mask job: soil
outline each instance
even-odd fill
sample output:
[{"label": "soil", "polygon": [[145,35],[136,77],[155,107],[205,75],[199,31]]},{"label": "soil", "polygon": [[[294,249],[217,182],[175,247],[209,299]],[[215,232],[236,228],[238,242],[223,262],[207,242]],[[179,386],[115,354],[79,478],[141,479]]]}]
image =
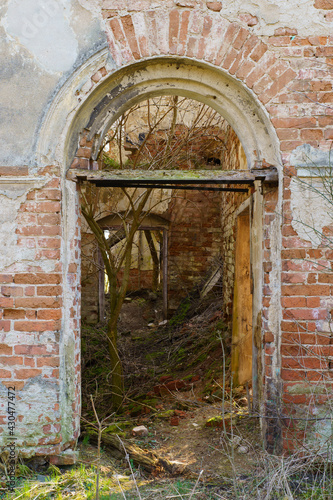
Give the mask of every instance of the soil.
[{"label": "soil", "polygon": [[[230,335],[215,304],[209,303],[197,314],[189,318],[183,317],[181,308],[167,325],[158,325],[160,304],[157,299],[146,296],[133,297],[124,304],[119,323],[120,338],[119,347],[123,360],[127,395],[122,414],[117,416],[116,422],[119,427],[116,431],[142,448],[153,450],[161,456],[187,465],[196,477],[202,472],[207,481],[231,477],[236,469],[249,475],[257,459],[260,448],[258,437],[260,433],[258,419],[250,415],[245,387],[233,389],[230,402],[230,382],[228,378],[228,369],[230,362]],[[96,326],[92,337],[89,327],[83,337],[83,387],[86,394],[83,415],[87,422],[93,419],[92,410],[87,403],[89,393],[95,393],[95,404],[101,419],[110,413],[109,369],[107,365],[107,350],[103,349],[105,334],[104,326]],[[221,420],[222,410],[223,360],[221,342],[223,342],[226,355],[224,362],[226,379],[224,397],[225,431]],[[150,433],[145,437],[131,437],[131,429],[139,425],[145,425]],[[83,436],[90,432],[85,430]],[[104,367],[101,371],[101,360]]]},{"label": "soil", "polygon": [[[146,294],[132,297],[126,303],[119,322],[119,349],[123,363],[126,394],[122,410],[115,415],[111,405],[110,377],[111,373],[105,325],[84,325],[82,331],[82,387],[83,403],[79,458],[77,466],[51,467],[40,456],[28,462],[28,470],[18,463],[18,479],[21,485],[17,493],[7,495],[8,499],[20,498],[26,500],[37,497],[41,500],[75,498],[79,500],[92,500],[96,498],[96,483],[99,476],[100,500],[138,500],[194,499],[199,500],[239,499],[244,500],[281,500],[287,498],[321,500],[332,498],[332,471],[325,463],[305,462],[303,457],[273,457],[263,451],[258,416],[250,413],[251,388],[233,387],[230,378],[230,330],[223,320],[216,300],[194,306],[185,301],[167,324],[161,324],[159,297]],[[162,463],[149,472],[128,456],[103,443],[105,433],[115,436],[128,446],[134,446],[180,465],[174,470],[168,470]],[[91,395],[100,420],[110,417],[103,422],[102,447],[97,450],[94,412],[90,402]],[[146,436],[134,436],[132,430],[139,425],[144,425],[148,431]],[[5,487],[5,474],[0,471],[0,490]],[[100,475],[96,474],[100,462]]]}]

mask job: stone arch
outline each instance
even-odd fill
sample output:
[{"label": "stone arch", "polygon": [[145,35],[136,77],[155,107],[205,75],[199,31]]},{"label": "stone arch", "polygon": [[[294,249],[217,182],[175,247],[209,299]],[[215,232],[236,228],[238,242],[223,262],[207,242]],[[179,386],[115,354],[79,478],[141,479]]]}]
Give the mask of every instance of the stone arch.
[{"label": "stone arch", "polygon": [[[211,106],[224,116],[237,133],[247,156],[248,168],[257,168],[268,163],[277,167],[281,177],[282,173],[279,144],[277,136],[266,109],[252,90],[248,88],[238,79],[228,74],[228,72],[211,64],[185,58],[169,57],[156,57],[130,64],[103,77],[81,104],[67,128],[63,160],[65,170],[76,165],[72,163],[80,141],[80,133],[89,134],[83,138],[89,140],[89,145],[86,158],[94,160],[97,156],[103,138],[113,121],[134,104],[142,100],[155,95],[178,94],[193,98]],[[261,345],[262,314],[263,282],[263,227],[264,205],[262,194],[257,186],[252,209],[252,235],[253,246],[251,251],[254,256],[252,264],[254,289],[253,302],[253,327],[257,337],[258,345]],[[279,338],[280,296],[280,262],[278,258],[272,264],[271,270],[277,282],[270,297],[270,304],[267,308],[268,314],[270,309],[275,309],[275,314],[271,316],[271,322]],[[278,256],[281,246],[281,236],[276,223],[271,234],[273,252]],[[281,186],[279,188],[277,211],[281,211]],[[278,368],[278,358],[274,362]]]},{"label": "stone arch", "polygon": [[248,89],[243,83],[226,72],[209,64],[182,58],[160,57],[133,64],[115,72],[103,80],[82,104],[71,123],[66,140],[64,161],[68,169],[73,159],[82,129],[89,130],[88,140],[93,140],[92,158],[96,159],[102,140],[113,121],[134,104],[148,97],[165,94],[178,94],[203,102],[218,111],[229,123],[238,135],[246,154],[249,168],[260,166],[263,161],[276,166],[280,165],[278,140],[268,114],[253,92]]},{"label": "stone arch", "polygon": [[[132,105],[152,95],[179,94],[194,98],[211,106],[224,116],[237,133],[247,156],[248,168],[258,167],[267,163],[277,167],[282,178],[282,166],[278,139],[267,110],[270,100],[283,91],[285,87],[294,77],[295,73],[286,62],[278,60],[263,42],[249,33],[247,29],[234,23],[216,18],[212,25],[220,32],[219,38],[209,31],[214,43],[207,46],[203,28],[196,38],[195,50],[189,51],[190,34],[187,35],[187,49],[183,51],[179,32],[175,49],[170,41],[157,49],[144,52],[142,48],[138,54],[121,48],[122,38],[109,35],[110,51],[104,50],[96,54],[77,71],[58,95],[44,122],[39,143],[39,156],[45,165],[54,161],[62,167],[64,177],[73,160],[83,130],[87,130],[93,144],[92,159],[96,157],[103,135],[113,121]],[[263,283],[262,269],[263,259],[262,247],[263,239],[263,209],[259,191],[253,206],[253,236],[258,254],[253,266],[256,293],[253,302],[254,328],[260,338],[261,334]],[[271,225],[272,255],[278,256],[272,262],[271,272],[276,284],[271,294],[265,314],[270,316],[271,327],[279,338],[281,309],[280,300],[280,261],[281,237],[278,220]],[[64,224],[64,235],[73,224],[71,215],[79,202],[75,194],[70,200],[66,195],[63,202]],[[276,378],[279,371],[279,352],[277,348],[272,363],[276,369]],[[65,245],[66,263],[71,261],[71,250]],[[279,188],[279,199],[276,210],[281,213],[281,188]],[[67,193],[70,182],[65,181],[63,190]],[[189,15],[189,23],[194,14],[192,10]]]},{"label": "stone arch", "polygon": [[[155,3],[149,0],[120,5],[116,0],[108,0],[103,3],[102,11],[109,48],[96,53],[78,69],[67,82],[57,96],[44,121],[39,140],[38,155],[44,164],[50,164],[48,160],[61,142],[66,141],[66,153],[64,158],[62,144],[58,149],[56,156],[59,163],[68,165],[69,159],[78,143],[75,133],[88,123],[94,109],[110,91],[114,93],[113,97],[119,100],[125,97],[125,89],[117,85],[130,85],[133,92],[141,92],[138,76],[146,72],[146,85],[152,69],[157,69],[158,64],[172,64],[186,66],[183,81],[190,79],[190,68],[194,68],[198,78],[199,94],[211,97],[210,105],[216,107],[214,96],[219,89],[224,96],[224,106],[218,106],[227,119],[227,100],[230,95],[233,107],[238,100],[241,108],[234,121],[243,122],[242,129],[247,123],[247,132],[244,136],[256,135],[257,143],[259,127],[269,139],[264,147],[265,155],[249,141],[249,146],[241,139],[248,158],[249,165],[264,159],[269,163],[280,164],[278,140],[268,114],[272,100],[285,91],[296,75],[289,62],[283,60],[243,22],[231,22],[220,15],[219,8],[206,1],[197,5],[194,1],[178,2],[176,8],[172,2]],[[167,85],[175,88],[172,76]],[[56,140],[60,135],[63,140],[56,144]],[[224,88],[218,89],[222,82],[226,83]],[[129,92],[126,97],[136,99]],[[200,71],[205,80],[200,81]],[[249,118],[254,111],[253,120]],[[268,154],[274,148],[274,154]]]}]

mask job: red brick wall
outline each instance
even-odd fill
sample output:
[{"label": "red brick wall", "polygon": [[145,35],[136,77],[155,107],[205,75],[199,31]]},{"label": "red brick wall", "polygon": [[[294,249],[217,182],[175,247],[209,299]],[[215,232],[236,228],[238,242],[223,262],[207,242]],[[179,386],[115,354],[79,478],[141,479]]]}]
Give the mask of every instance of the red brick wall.
[{"label": "red brick wall", "polygon": [[[328,150],[333,136],[333,120],[330,104],[332,100],[332,81],[330,67],[333,57],[333,41],[331,37],[323,36],[299,37],[296,29],[279,28],[272,37],[253,35],[248,27],[219,18],[212,12],[207,11],[200,29],[200,19],[194,10],[179,7],[170,11],[169,37],[157,37],[155,27],[159,22],[158,13],[149,9],[143,14],[149,36],[136,38],[132,12],[120,18],[115,11],[105,10],[111,52],[118,63],[129,62],[152,55],[170,53],[210,62],[240,79],[252,90],[270,115],[280,141],[283,163],[285,167],[290,166],[290,154],[297,147],[305,143]],[[323,378],[324,373],[307,346],[314,343],[331,355],[331,347],[327,345],[328,332],[321,332],[323,322],[327,316],[327,305],[331,292],[330,276],[309,268],[306,259],[316,262],[327,258],[328,248],[315,249],[295,235],[290,225],[291,214],[288,188],[289,174],[284,174],[283,208],[282,233],[283,239],[281,276],[272,276],[271,232],[282,226],[276,224],[277,210],[277,191],[266,191],[264,222],[265,238],[263,252],[264,269],[262,327],[262,356],[263,370],[262,385],[266,400],[272,400],[281,418],[277,426],[276,414],[268,427],[267,440],[272,442],[283,433],[285,446],[289,446],[287,419],[285,413],[289,409],[276,406],[281,388],[284,392],[283,402],[297,404],[298,410],[302,412],[302,404],[308,403],[307,386],[297,386],[297,395],[289,389],[303,377]],[[270,281],[282,279],[281,309],[281,338],[278,331],[272,332],[269,317],[272,305],[271,299],[276,283]],[[293,341],[296,332],[298,340],[297,346],[304,344],[307,354],[305,364],[317,365],[306,374],[303,368],[295,366],[295,361],[288,353],[288,347]],[[232,257],[229,258],[226,299],[227,308],[231,311]],[[225,234],[223,248],[232,254],[234,237],[232,223]],[[225,202],[225,213],[231,213],[225,221],[232,221],[232,213],[241,200],[235,202],[236,196],[231,196]],[[174,237],[170,244],[176,247],[174,258],[181,253],[181,242],[185,236],[180,234],[177,242]],[[318,0],[314,5],[319,8],[330,9],[327,2]],[[325,395],[313,397],[314,404],[328,400]],[[195,209],[191,208],[183,219],[193,219]],[[186,237],[190,240],[191,228],[187,226]],[[192,251],[195,252],[196,242],[191,240]]]},{"label": "red brick wall", "polygon": [[[240,80],[251,90],[263,110],[268,113],[279,139],[284,169],[292,166],[290,156],[293,150],[304,143],[328,151],[333,137],[332,82],[333,40],[331,36],[299,36],[296,28],[278,28],[273,36],[253,34],[254,18],[240,17],[239,22],[230,22],[222,17],[213,2],[202,2],[198,8],[195,2],[178,3],[166,2],[169,10],[162,19],[158,8],[151,8],[147,1],[130,2],[127,14],[108,0],[103,11],[111,54],[118,67],[152,56],[174,55],[212,64]],[[267,236],[264,243],[263,317],[261,327],[261,341],[265,347],[263,359],[265,366],[263,384],[266,396],[266,408],[275,404],[279,423],[268,426],[268,441],[283,433],[285,447],[293,446],[292,437],[303,438],[302,420],[288,420],[291,411],[301,418],[308,403],[312,415],[320,415],[329,397],[322,389],[331,384],[331,367],[327,366],[332,347],[328,319],[331,308],[332,286],[330,272],[321,272],[314,266],[323,260],[331,265],[331,251],[324,241],[318,248],[294,234],[290,221],[292,217],[289,188],[290,176],[295,172],[284,170],[283,212],[277,214],[276,195],[267,193],[265,203],[265,220]],[[79,253],[79,214],[75,214],[78,233],[76,237],[63,236],[58,217],[62,208],[59,183],[60,173],[50,170],[48,184],[42,189],[31,191],[20,209],[16,224],[18,248],[35,250],[35,263],[10,266],[3,271],[0,298],[2,361],[1,373],[5,385],[14,384],[20,389],[37,380],[47,381],[56,387],[55,394],[60,394],[58,369],[62,362],[58,349],[60,320],[78,331],[79,305],[78,265]],[[57,454],[62,447],[59,427],[60,417],[56,412],[60,401],[55,397],[49,404],[48,411],[52,412],[52,424],[47,419],[47,410],[37,417],[39,431],[23,446],[47,454]],[[271,331],[272,297],[276,297],[280,278],[282,282],[280,311],[276,305],[281,330]],[[315,0],[315,7],[324,11],[323,30],[326,22],[332,21],[332,3],[327,0]],[[97,168],[96,164],[87,161],[89,145],[82,143],[76,166]],[[271,236],[279,232],[282,225],[282,253],[270,255]],[[62,304],[64,287],[69,290],[73,307],[65,319]],[[67,244],[72,257],[65,271],[60,260],[60,248]],[[104,67],[91,76],[91,92],[108,73]],[[273,276],[270,265],[282,259],[282,276]],[[23,429],[28,414],[22,410],[18,417]],[[77,393],[73,398],[73,412],[77,411],[79,398]],[[309,392],[309,384],[320,384],[320,390]],[[75,354],[77,364],[79,358],[78,337],[76,336]],[[320,434],[320,421],[314,421],[315,433]],[[285,405],[284,409],[278,405],[280,393]],[[86,97],[83,90],[77,93],[79,100]],[[323,353],[319,366],[317,350]],[[278,224],[274,223],[276,216],[283,218]],[[45,338],[50,333],[50,341],[46,343]],[[71,425],[78,426],[74,417]],[[39,407],[35,400],[32,407]],[[50,351],[42,349],[47,345]],[[76,382],[80,379],[77,371]]]},{"label": "red brick wall", "polygon": [[[327,246],[326,236],[330,239],[332,235],[332,226],[325,227],[321,236],[322,243],[315,247],[311,242],[300,238],[292,226],[293,215],[290,205],[290,182],[296,175],[295,169],[289,169],[285,171],[284,186],[284,223],[282,231],[282,281],[281,302],[282,306],[281,339],[281,372],[285,420],[283,428],[284,446],[285,450],[294,450],[306,435],[316,435],[318,441],[322,441],[327,433],[328,422],[319,420],[324,418],[332,404],[333,375],[332,371],[333,339],[331,327],[332,281],[332,255],[331,245]],[[300,421],[294,421],[295,407]]]},{"label": "red brick wall", "polygon": [[[43,179],[43,187],[37,189],[29,188],[24,202],[20,205],[15,222],[17,238],[17,246],[16,261],[0,275],[0,366],[1,382],[6,387],[15,387],[17,412],[15,434],[18,449],[22,455],[57,455],[68,446],[66,435],[73,441],[79,433],[77,417],[80,412],[80,354],[79,331],[80,305],[78,281],[80,232],[79,231],[79,211],[76,215],[77,228],[75,238],[69,243],[73,250],[73,259],[67,268],[61,259],[62,235],[62,194],[58,169],[53,166],[39,171]],[[75,339],[72,363],[76,365],[73,373],[76,390],[71,403],[73,414],[68,416],[70,424],[64,428],[63,416],[60,411],[61,403],[61,377],[66,374],[61,369],[61,350],[65,310],[64,305],[64,275],[73,294],[72,306],[67,320]],[[6,408],[2,406],[1,424],[5,424],[0,431],[6,435],[7,430]],[[25,251],[31,250],[29,265],[25,263]]]},{"label": "red brick wall", "polygon": [[168,273],[169,308],[174,311],[180,302],[205,275],[212,264],[214,257],[218,257],[221,251],[221,240],[222,236],[221,221],[221,192],[211,192],[176,190],[169,208],[170,217],[168,257],[169,266]]}]

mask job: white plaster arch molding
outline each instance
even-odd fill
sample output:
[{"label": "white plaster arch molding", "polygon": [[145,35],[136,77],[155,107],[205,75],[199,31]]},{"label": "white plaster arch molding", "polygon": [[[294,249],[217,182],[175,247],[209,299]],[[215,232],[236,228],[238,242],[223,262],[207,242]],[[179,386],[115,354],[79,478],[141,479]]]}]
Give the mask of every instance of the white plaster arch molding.
[{"label": "white plaster arch molding", "polygon": [[[38,149],[39,163],[48,164],[56,162],[62,166],[65,173],[71,164],[76,152],[79,136],[83,129],[90,129],[89,137],[94,139],[94,150],[96,154],[105,135],[112,123],[125,111],[138,102],[155,95],[165,95],[176,94],[195,99],[210,106],[220,113],[234,129],[242,144],[248,161],[248,168],[252,168],[264,160],[282,170],[278,138],[267,112],[254,93],[239,80],[231,76],[225,71],[211,64],[177,56],[169,56],[155,57],[130,64],[116,71],[108,51],[104,49],[89,60],[77,71],[61,90],[55,99],[44,121],[40,136]],[[79,90],[90,77],[104,65],[109,73],[84,96],[78,99]]]}]

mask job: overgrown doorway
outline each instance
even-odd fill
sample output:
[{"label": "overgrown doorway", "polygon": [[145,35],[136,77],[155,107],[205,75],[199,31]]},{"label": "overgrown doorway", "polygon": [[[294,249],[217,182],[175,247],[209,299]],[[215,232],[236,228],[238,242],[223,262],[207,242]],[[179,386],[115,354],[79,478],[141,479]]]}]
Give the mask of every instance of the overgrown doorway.
[{"label": "overgrown doorway", "polygon": [[[172,315],[176,313],[177,320],[187,320],[199,310],[199,303],[208,292],[219,286],[221,295],[214,301],[227,333],[224,331],[226,346],[234,342],[232,371],[236,372],[232,383],[236,385],[251,384],[252,334],[252,302],[249,288],[251,268],[249,207],[241,216],[239,212],[245,203],[249,206],[255,192],[255,182],[265,179],[266,172],[262,169],[254,174],[247,171],[247,162],[239,139],[226,120],[209,106],[177,95],[156,97],[139,103],[122,115],[111,127],[106,136],[98,157],[98,170],[89,173],[77,172],[78,182],[89,181],[82,184],[83,212],[90,228],[97,238],[99,273],[97,289],[93,303],[100,320],[104,320],[105,289],[103,280],[105,269],[114,269],[108,276],[113,303],[120,301],[114,310],[119,316],[121,304],[132,299],[126,296],[127,291],[141,293],[136,279],[139,271],[141,276],[140,259],[134,259],[138,264],[133,266],[133,253],[140,256],[143,230],[151,230],[148,220],[160,218],[165,220],[164,237],[164,263],[168,262],[168,270],[163,277],[163,298],[169,296],[168,305],[164,299],[164,318],[170,319],[169,326],[174,321]],[[152,259],[152,272],[154,267],[155,245],[150,245],[145,234]],[[83,299],[90,289],[83,281]],[[92,241],[92,233],[87,235],[88,249]],[[236,230],[238,234],[236,245],[233,236]],[[116,345],[117,331],[111,343]],[[135,231],[140,235],[135,241]],[[133,224],[137,227],[133,233]]]}]

